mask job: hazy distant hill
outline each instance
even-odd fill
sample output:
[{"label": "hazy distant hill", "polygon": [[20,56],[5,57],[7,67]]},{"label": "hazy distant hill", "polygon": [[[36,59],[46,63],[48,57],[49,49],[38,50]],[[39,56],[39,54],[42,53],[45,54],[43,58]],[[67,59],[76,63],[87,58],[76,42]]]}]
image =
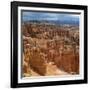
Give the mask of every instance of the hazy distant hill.
[{"label": "hazy distant hill", "polygon": [[71,25],[79,26],[79,21],[78,20],[74,21],[76,20],[60,20],[54,21],[56,20],[52,20],[46,21],[48,20],[44,21],[46,20],[31,20],[27,21],[24,21],[24,23],[30,23],[28,22],[33,23],[39,23],[50,24],[63,25],[65,24],[66,26],[66,24]]}]

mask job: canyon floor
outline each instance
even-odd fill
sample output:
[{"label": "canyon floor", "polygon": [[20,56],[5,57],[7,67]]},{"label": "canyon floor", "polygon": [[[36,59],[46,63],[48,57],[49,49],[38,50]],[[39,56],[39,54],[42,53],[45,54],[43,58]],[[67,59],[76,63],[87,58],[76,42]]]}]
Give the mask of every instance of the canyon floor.
[{"label": "canyon floor", "polygon": [[[56,65],[51,62],[46,64],[47,68],[45,76],[49,76],[62,75],[70,75],[70,74],[62,70],[58,69]],[[36,72],[32,69],[30,67],[30,75],[29,73],[27,74],[24,73],[25,77],[36,76],[42,76],[40,74]]]}]

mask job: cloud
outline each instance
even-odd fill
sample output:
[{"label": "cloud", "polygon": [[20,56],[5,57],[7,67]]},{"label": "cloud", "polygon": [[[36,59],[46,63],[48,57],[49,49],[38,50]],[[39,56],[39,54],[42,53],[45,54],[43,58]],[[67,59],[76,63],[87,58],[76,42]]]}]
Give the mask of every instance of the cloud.
[{"label": "cloud", "polygon": [[63,20],[67,19],[68,20],[72,19],[73,20],[77,18],[78,20],[79,15],[70,14],[62,13],[56,13],[42,12],[35,12],[27,11],[23,11],[22,13],[22,17],[23,21],[32,20]]}]

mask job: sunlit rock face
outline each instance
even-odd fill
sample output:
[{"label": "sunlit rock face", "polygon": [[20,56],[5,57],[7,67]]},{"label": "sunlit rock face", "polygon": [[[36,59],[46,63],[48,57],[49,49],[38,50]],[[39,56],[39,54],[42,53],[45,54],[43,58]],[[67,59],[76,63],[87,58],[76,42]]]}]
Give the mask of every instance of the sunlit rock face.
[{"label": "sunlit rock face", "polygon": [[[67,73],[72,75],[79,74],[79,28],[76,26],[69,26],[57,25],[47,24],[43,22],[43,23],[27,23],[22,25],[22,36],[23,58],[23,76],[39,76],[56,75],[61,75],[61,73],[63,73],[63,75]],[[63,72],[61,72],[62,70]],[[55,69],[57,70],[54,70]],[[56,72],[57,71],[59,72]]]}]

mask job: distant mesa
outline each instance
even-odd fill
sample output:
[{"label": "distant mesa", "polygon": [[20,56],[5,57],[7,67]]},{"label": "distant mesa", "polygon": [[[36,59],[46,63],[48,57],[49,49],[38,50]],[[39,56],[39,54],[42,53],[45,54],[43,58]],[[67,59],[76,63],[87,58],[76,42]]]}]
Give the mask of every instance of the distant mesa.
[{"label": "distant mesa", "polygon": [[69,26],[67,25],[75,26],[79,26],[79,21],[77,19],[76,21],[72,20],[62,20],[64,21],[56,20],[27,20],[29,21],[25,21],[21,23],[32,23],[36,24],[34,23],[43,24],[49,25],[47,24],[52,25],[64,25]]}]

